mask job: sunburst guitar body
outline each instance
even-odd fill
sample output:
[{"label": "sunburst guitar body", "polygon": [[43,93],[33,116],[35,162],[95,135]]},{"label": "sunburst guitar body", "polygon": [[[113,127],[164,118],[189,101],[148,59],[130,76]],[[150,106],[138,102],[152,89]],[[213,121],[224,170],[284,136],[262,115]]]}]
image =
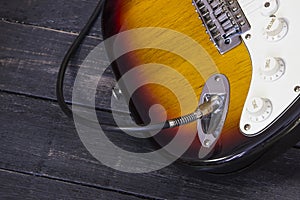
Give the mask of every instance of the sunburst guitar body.
[{"label": "sunburst guitar body", "polygon": [[232,172],[245,168],[264,156],[274,155],[296,143],[300,138],[298,122],[300,118],[299,98],[300,90],[300,68],[298,63],[297,52],[294,48],[300,45],[296,9],[300,3],[290,0],[199,0],[195,1],[187,0],[112,0],[105,3],[103,18],[103,34],[105,39],[114,37],[114,42],[106,45],[109,55],[113,61],[112,66],[120,87],[124,95],[130,102],[130,107],[133,117],[138,124],[156,123],[188,114],[194,111],[198,104],[204,101],[209,96],[218,93],[226,96],[227,103],[221,117],[211,116],[204,121],[187,124],[180,127],[163,130],[153,136],[154,140],[162,147],[167,146],[179,133],[181,142],[176,143],[178,149],[187,148],[179,159],[184,163],[200,169],[218,173]]}]

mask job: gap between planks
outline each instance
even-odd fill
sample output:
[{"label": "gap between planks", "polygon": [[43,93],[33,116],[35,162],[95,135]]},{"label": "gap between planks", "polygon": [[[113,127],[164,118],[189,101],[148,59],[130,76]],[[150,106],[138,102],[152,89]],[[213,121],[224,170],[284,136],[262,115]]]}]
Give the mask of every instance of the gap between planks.
[{"label": "gap between planks", "polygon": [[163,198],[159,198],[141,194],[137,193],[130,192],[123,190],[113,188],[109,187],[105,187],[88,183],[81,182],[68,179],[64,179],[60,177],[51,176],[46,174],[23,171],[20,171],[2,168],[0,168],[0,172],[3,171],[5,172],[18,174],[22,175],[33,176],[46,179],[57,181],[70,184],[77,185],[90,188],[98,189],[106,191],[118,193],[124,195],[132,196],[144,199],[155,200],[163,200]]},{"label": "gap between planks", "polygon": [[[9,24],[21,25],[33,28],[42,29],[40,30],[45,30],[53,32],[66,34],[76,36],[80,35],[79,34],[79,32],[71,32],[62,30],[54,29],[52,28],[39,26],[28,23],[16,21],[17,20],[10,20],[3,18],[1,18],[1,22],[3,22]],[[94,39],[103,41],[102,37],[93,36],[89,35],[86,35],[86,38]]]},{"label": "gap between planks", "polygon": [[[58,104],[57,99],[49,97],[39,96],[27,93],[19,92],[17,92],[9,90],[0,89],[0,93],[4,93],[13,95],[17,95],[29,98],[31,98],[46,101],[53,102],[57,104]],[[97,111],[109,113],[115,112],[113,113],[125,114],[127,115],[130,114],[124,111],[116,110],[107,109],[99,107],[96,107],[91,109],[95,109]],[[72,106],[72,104],[71,102],[66,100],[66,103],[70,106]],[[83,104],[82,106],[84,106]]]}]

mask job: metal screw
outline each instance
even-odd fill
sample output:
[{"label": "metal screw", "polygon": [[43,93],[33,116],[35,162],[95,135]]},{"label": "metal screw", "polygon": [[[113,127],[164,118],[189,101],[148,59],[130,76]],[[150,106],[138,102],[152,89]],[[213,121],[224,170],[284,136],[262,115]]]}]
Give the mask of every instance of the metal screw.
[{"label": "metal screw", "polygon": [[294,91],[298,93],[299,91],[300,93],[300,86],[296,86],[294,89]]},{"label": "metal screw", "polygon": [[251,129],[251,125],[250,124],[246,124],[244,127],[244,128],[245,131],[249,131]]},{"label": "metal screw", "polygon": [[212,142],[208,139],[207,138],[204,142],[204,146],[206,147],[210,147],[211,143]]},{"label": "metal screw", "polygon": [[112,93],[114,97],[116,100],[120,100],[121,96],[122,96],[122,92],[118,86],[116,86],[112,89]]},{"label": "metal screw", "polygon": [[246,34],[245,39],[249,40],[250,38],[251,40],[251,34]]},{"label": "metal screw", "polygon": [[264,5],[265,9],[266,8],[270,7],[270,2],[266,2]]},{"label": "metal screw", "polygon": [[228,45],[232,42],[231,41],[230,39],[226,39],[224,43],[227,45]]},{"label": "metal screw", "polygon": [[219,82],[220,81],[220,77],[218,76],[216,76],[215,79],[215,81]]}]

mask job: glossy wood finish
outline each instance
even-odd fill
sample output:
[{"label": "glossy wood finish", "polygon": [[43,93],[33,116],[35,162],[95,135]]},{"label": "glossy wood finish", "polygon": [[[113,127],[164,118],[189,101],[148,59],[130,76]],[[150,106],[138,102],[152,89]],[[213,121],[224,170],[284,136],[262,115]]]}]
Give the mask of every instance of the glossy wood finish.
[{"label": "glossy wood finish", "polygon": [[[181,79],[166,71],[161,73],[156,70],[147,69],[142,73],[135,74],[136,79],[132,80],[131,84],[140,84],[141,80],[160,80],[162,85],[167,86],[172,85],[177,87],[173,94],[164,87],[155,85],[145,86],[134,94],[132,98],[135,107],[143,122],[148,122],[148,110],[152,104],[161,104],[166,110],[168,114],[168,118],[178,117],[191,112],[196,108],[200,94],[207,78],[212,74],[219,73],[226,75],[230,83],[230,104],[228,113],[221,137],[217,146],[222,148],[218,156],[226,155],[233,149],[249,140],[242,135],[239,130],[239,121],[244,103],[248,90],[251,78],[251,61],[244,43],[222,56],[221,56],[210,40],[190,1],[171,0],[161,1],[148,0],[144,1],[138,0],[131,1],[108,1],[106,7],[106,13],[104,16],[104,35],[106,38],[114,34],[137,28],[148,27],[157,27],[170,29],[181,33],[195,40],[204,50],[204,54],[199,54],[195,53],[193,56],[200,61],[202,61],[201,65],[194,66],[186,59],[174,54],[156,49],[144,49],[135,51],[119,59],[114,66],[117,75],[123,75],[129,70],[146,63],[156,63],[163,64],[172,68],[182,75],[189,83],[184,83]],[[144,34],[135,34],[122,41],[125,49],[129,45],[134,41],[137,43],[144,43],[148,42],[150,47],[154,41],[147,40]],[[176,129],[165,131],[155,138],[163,146],[170,141],[176,132]],[[186,126],[185,134],[190,138],[196,127],[196,123]],[[200,145],[197,137],[193,144],[192,151],[197,152]],[[158,112],[155,117],[157,121],[162,120],[161,116],[164,112]],[[174,44],[174,49],[178,48],[178,44],[182,43],[179,38]],[[191,85],[196,97],[189,93],[188,89]],[[109,26],[109,24],[119,24],[115,27]],[[175,95],[180,96],[184,98],[177,99]],[[163,44],[167,39],[159,41]],[[126,90],[126,82],[122,89]],[[183,110],[180,112],[179,103]],[[183,51],[188,51],[188,49],[183,49]]]}]

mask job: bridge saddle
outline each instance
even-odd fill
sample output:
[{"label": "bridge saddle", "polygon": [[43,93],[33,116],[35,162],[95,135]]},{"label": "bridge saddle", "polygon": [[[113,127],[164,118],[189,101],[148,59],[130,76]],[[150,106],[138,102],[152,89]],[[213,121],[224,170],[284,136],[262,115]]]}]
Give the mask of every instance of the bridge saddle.
[{"label": "bridge saddle", "polygon": [[223,54],[227,52],[241,43],[241,39],[240,35],[249,30],[250,30],[250,25],[237,1],[238,0],[193,0],[193,4],[195,7],[200,19],[201,19],[209,35],[211,40],[215,45],[220,53]]}]

